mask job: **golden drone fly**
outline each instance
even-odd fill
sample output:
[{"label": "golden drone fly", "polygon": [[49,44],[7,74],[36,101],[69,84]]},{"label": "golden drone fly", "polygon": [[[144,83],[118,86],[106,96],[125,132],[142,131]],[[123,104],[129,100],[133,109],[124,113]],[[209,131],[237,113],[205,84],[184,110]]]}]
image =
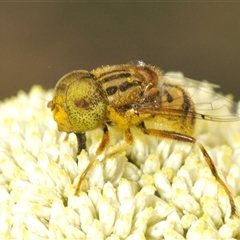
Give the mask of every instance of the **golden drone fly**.
[{"label": "golden drone fly", "polygon": [[[145,134],[157,137],[195,144],[199,147],[213,175],[225,191],[228,197],[231,207],[231,217],[236,216],[236,206],[231,193],[227,186],[220,177],[209,155],[201,143],[196,140],[193,136],[194,127],[196,119],[204,119],[214,121],[232,121],[239,120],[239,115],[230,115],[226,118],[216,117],[199,113],[195,110],[196,107],[185,86],[181,81],[178,82],[164,76],[159,68],[144,64],[142,61],[137,64],[130,63],[121,65],[103,66],[91,71],[79,70],[71,72],[62,77],[56,85],[52,101],[48,102],[48,107],[52,110],[54,119],[57,122],[59,131],[63,131],[69,133],[75,133],[78,141],[78,155],[82,149],[86,149],[86,141],[85,132],[100,127],[103,129],[103,136],[100,144],[97,150],[97,155],[103,152],[110,141],[109,134],[109,126],[118,128],[124,133],[125,139],[128,144],[132,145],[134,140],[131,130],[132,127],[137,127]],[[152,121],[161,123],[161,129],[150,128],[145,122]],[[90,164],[83,174],[85,176],[91,167]],[[191,80],[189,84],[197,85],[197,81]],[[214,108],[211,102],[212,111]]]}]

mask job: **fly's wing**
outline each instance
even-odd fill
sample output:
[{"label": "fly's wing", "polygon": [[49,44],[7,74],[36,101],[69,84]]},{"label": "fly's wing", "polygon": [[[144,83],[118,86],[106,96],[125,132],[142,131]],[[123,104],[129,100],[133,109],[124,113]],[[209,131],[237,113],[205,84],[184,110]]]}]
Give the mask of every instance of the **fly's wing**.
[{"label": "fly's wing", "polygon": [[220,88],[218,85],[206,82],[207,81],[199,81],[186,78],[180,73],[168,73],[163,76],[166,81],[172,81],[181,86],[186,91],[187,91],[195,106],[196,118],[214,121],[239,121],[240,119],[239,108],[238,104],[233,101],[231,96],[226,97],[216,92],[217,89]]},{"label": "fly's wing", "polygon": [[[220,86],[203,81],[198,81],[186,78],[180,73],[166,73],[163,77],[161,82],[159,86],[160,88],[164,86],[164,83],[171,83],[170,86],[179,86],[184,92],[188,94],[194,105],[194,110],[189,110],[194,112],[195,118],[213,121],[229,122],[234,121],[240,121],[240,110],[238,104],[232,101],[231,97],[225,97],[220,94],[215,92],[215,88],[216,90]],[[143,104],[139,110],[139,112],[151,113],[160,115],[177,116],[184,116],[186,112],[183,110],[185,106],[179,106],[184,102],[180,99],[184,96],[178,96],[174,95],[174,91],[175,87],[168,87],[167,93],[163,92],[162,99],[167,99],[164,94],[169,94],[175,97],[173,104],[169,104],[162,102],[159,105],[155,104],[150,105],[149,103]],[[187,116],[192,116],[189,111]],[[180,98],[178,102],[176,98]]]}]

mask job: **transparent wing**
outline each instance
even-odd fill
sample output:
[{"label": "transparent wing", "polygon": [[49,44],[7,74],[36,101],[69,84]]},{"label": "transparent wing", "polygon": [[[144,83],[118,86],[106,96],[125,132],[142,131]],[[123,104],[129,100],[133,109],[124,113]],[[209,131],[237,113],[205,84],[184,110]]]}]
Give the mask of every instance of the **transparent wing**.
[{"label": "transparent wing", "polygon": [[[215,84],[209,83],[205,81],[199,81],[186,78],[180,73],[174,73],[166,73],[163,77],[163,82],[167,82],[180,87],[189,95],[193,102],[195,107],[195,118],[213,121],[221,121],[225,122],[232,121],[240,121],[240,112],[239,105],[233,101],[231,96],[224,96],[214,91],[220,87]],[[164,112],[170,116],[182,116],[185,114],[181,107],[176,111],[177,105],[170,105],[160,110],[160,111]],[[174,89],[168,88],[168,93],[174,92]],[[149,106],[142,106],[146,110]],[[156,107],[154,111],[158,111],[160,109],[157,110]],[[180,99],[183,96],[179,96]],[[162,104],[164,107],[164,102]],[[178,101],[174,101],[177,103]],[[180,105],[181,101],[179,101]],[[153,109],[150,110],[153,111]]]}]

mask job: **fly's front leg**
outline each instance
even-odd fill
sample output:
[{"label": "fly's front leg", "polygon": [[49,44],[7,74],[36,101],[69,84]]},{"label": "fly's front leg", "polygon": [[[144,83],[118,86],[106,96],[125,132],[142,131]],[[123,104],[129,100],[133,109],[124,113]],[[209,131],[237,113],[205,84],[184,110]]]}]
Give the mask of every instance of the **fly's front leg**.
[{"label": "fly's front leg", "polygon": [[79,155],[83,149],[86,150],[86,137],[85,132],[81,133],[77,133],[75,134],[77,138],[78,147],[77,150],[77,155]]},{"label": "fly's front leg", "polygon": [[[102,140],[97,150],[97,153],[98,155],[102,153],[102,152],[106,147],[109,142],[110,138],[109,139],[109,134],[108,129],[106,124],[103,128],[104,133],[103,134]],[[81,133],[77,133],[75,134],[77,138],[78,147],[77,150],[77,155],[79,155],[83,149],[86,150],[86,137],[85,132]]]},{"label": "fly's front leg", "polygon": [[109,133],[107,125],[104,125],[103,130],[103,135],[102,140],[97,150],[97,155],[101,154],[108,144],[110,140]]},{"label": "fly's front leg", "polygon": [[[86,176],[91,169],[95,162],[95,159],[96,161],[98,155],[101,154],[106,147],[109,142],[109,134],[108,130],[107,125],[104,125],[103,130],[103,135],[102,140],[96,152],[96,156],[93,157],[90,161],[88,165],[84,171],[81,175],[76,187],[75,191],[75,195],[78,196],[80,192],[82,184]],[[77,135],[78,143],[78,151],[80,151],[79,154],[81,151],[82,149],[86,149],[86,139],[85,134],[75,134]]]},{"label": "fly's front leg", "polygon": [[144,124],[145,123],[141,123],[139,127],[140,127],[142,131],[146,134],[158,137],[165,138],[188,143],[197,144],[201,151],[204,157],[204,158],[208,165],[213,175],[217,181],[222,187],[225,191],[228,197],[230,203],[231,209],[231,218],[238,216],[236,212],[236,206],[230,190],[220,177],[214,164],[211,158],[201,143],[196,140],[195,138],[175,132],[162,130],[154,129],[147,129]]}]

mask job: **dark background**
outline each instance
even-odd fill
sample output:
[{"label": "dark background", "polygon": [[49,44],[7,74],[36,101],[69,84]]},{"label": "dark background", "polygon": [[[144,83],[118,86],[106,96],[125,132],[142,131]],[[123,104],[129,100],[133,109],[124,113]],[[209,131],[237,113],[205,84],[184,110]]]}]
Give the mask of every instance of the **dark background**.
[{"label": "dark background", "polygon": [[45,88],[53,88],[60,77],[70,71],[77,69],[85,69],[89,70],[105,64],[125,63],[131,60],[139,60],[159,66],[165,71],[174,70],[183,72],[187,77],[200,80],[205,79],[221,85],[223,93],[233,93],[236,100],[240,100],[239,88],[240,84],[240,3],[226,2],[137,2],[133,3],[119,2],[23,2],[1,2],[0,7],[0,42],[1,46],[0,59],[0,99],[16,94],[21,89],[28,91],[35,84],[40,84]]}]

